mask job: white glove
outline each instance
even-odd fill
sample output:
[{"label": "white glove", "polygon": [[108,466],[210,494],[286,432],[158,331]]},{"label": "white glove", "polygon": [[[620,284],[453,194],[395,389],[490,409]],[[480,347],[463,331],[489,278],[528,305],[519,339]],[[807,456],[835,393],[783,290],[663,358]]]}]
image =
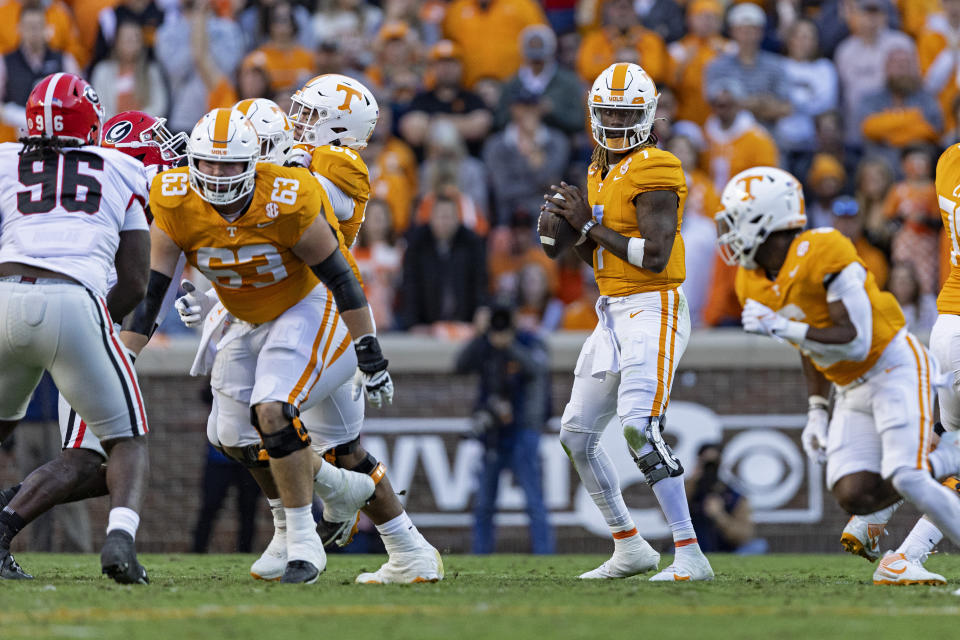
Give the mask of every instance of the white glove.
[{"label": "white glove", "polygon": [[786,330],[789,320],[779,315],[768,307],[752,299],[747,299],[741,315],[741,319],[744,330],[749,333],[767,335],[779,339],[775,332]]},{"label": "white glove", "polygon": [[205,293],[198,290],[193,283],[188,280],[183,280],[181,286],[187,293],[175,301],[174,305],[184,325],[191,328],[199,326],[216,304],[215,300]]},{"label": "white glove", "polygon": [[802,445],[808,457],[813,461],[819,463],[824,463],[827,459],[826,453],[829,418],[825,399],[816,400],[812,398],[808,411],[808,420],[801,434]]},{"label": "white glove", "polygon": [[383,356],[378,340],[372,333],[355,341],[355,348],[358,360],[358,369],[354,377],[353,386],[353,401],[359,400],[361,393],[365,393],[368,401],[374,406],[379,407],[384,403],[391,404],[394,393],[394,386],[391,378],[387,370],[388,362]]},{"label": "white glove", "polygon": [[283,162],[284,166],[293,167],[300,167],[309,168],[312,161],[312,156],[310,152],[305,149],[298,147],[293,147],[286,155]]},{"label": "white glove", "polygon": [[394,393],[394,386],[389,372],[385,370],[372,374],[366,374],[358,369],[353,379],[353,401],[360,399],[361,392],[365,394],[367,399],[373,406],[380,407],[384,404],[392,404]]}]

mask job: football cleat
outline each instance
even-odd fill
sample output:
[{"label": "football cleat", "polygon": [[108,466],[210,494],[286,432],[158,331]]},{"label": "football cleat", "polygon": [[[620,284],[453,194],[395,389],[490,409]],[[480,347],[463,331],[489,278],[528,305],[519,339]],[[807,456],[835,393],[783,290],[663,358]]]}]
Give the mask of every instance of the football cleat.
[{"label": "football cleat", "polygon": [[281,580],[282,583],[301,584],[312,584],[316,582],[321,572],[319,568],[308,561],[300,560],[293,560],[286,564]]},{"label": "football cleat", "polygon": [[617,545],[611,558],[595,569],[579,575],[579,579],[617,579],[645,573],[658,568],[660,558],[660,554],[654,550],[644,538],[638,534],[622,541]]},{"label": "football cleat", "polygon": [[308,540],[292,543],[287,537],[287,562],[280,581],[286,583],[294,583],[313,584],[325,569],[327,560],[326,555],[319,537],[314,531]]},{"label": "football cleat", "polygon": [[7,550],[0,550],[0,579],[13,580],[26,580],[33,579],[33,576],[25,572],[19,565],[12,554]]},{"label": "football cleat", "polygon": [[329,495],[320,487],[314,487],[323,500],[324,506],[322,519],[333,531],[326,531],[327,537],[324,541],[334,541],[340,546],[345,546],[352,538],[357,522],[359,512],[373,497],[376,486],[373,479],[369,475],[341,469],[337,469],[341,476],[341,483],[339,489]]},{"label": "football cleat", "polygon": [[878,566],[873,576],[873,584],[878,585],[945,585],[946,581],[944,577],[926,570],[922,565],[925,555],[918,560],[911,560],[903,553],[894,553],[890,552],[885,555]]},{"label": "football cleat", "polygon": [[128,533],[118,529],[108,532],[101,554],[102,573],[107,575],[120,584],[149,584],[149,579],[146,570],[137,560],[133,537]]},{"label": "football cleat", "polygon": [[442,580],[444,576],[444,568],[441,556],[436,549],[424,541],[420,550],[413,552],[393,553],[389,558],[376,572],[360,574],[354,581],[360,584],[399,584],[432,583]]},{"label": "football cleat", "polygon": [[[343,547],[349,545],[352,541],[358,530],[359,520],[359,511],[358,511],[351,527],[349,522],[328,522],[322,518],[317,524],[317,531],[325,548],[337,542],[337,546]],[[345,541],[342,540],[346,537]]]},{"label": "football cleat", "polygon": [[714,573],[706,556],[701,551],[677,553],[673,563],[649,579],[650,582],[704,581],[711,581],[714,577]]},{"label": "football cleat", "polygon": [[855,515],[851,517],[844,529],[841,538],[841,546],[847,552],[864,558],[870,562],[876,561],[881,555],[879,544],[880,538],[885,532],[885,524],[870,524],[864,518]]},{"label": "football cleat", "polygon": [[287,556],[286,529],[275,529],[275,533],[267,547],[260,557],[251,565],[250,574],[255,579],[269,581],[275,581],[280,580],[284,573],[287,563]]}]

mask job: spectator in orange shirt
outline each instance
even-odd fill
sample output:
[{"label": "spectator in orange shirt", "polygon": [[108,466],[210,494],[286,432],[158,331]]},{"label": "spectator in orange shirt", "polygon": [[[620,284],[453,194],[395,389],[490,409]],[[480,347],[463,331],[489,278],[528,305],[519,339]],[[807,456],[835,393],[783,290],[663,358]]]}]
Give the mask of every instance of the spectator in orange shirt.
[{"label": "spectator in orange shirt", "polygon": [[515,297],[517,302],[516,321],[518,327],[537,333],[551,332],[559,328],[562,322],[564,305],[555,295],[554,290],[550,285],[550,276],[555,274],[553,264],[547,265],[535,262],[527,262],[517,274],[517,285]]},{"label": "spectator in orange shirt", "polygon": [[866,153],[883,156],[892,167],[896,167],[901,150],[913,144],[923,143],[936,144],[943,129],[942,113],[935,97],[923,89],[916,54],[910,50],[899,48],[890,51],[885,63],[886,87],[882,90],[867,96],[860,103],[858,113],[858,125],[864,136]]},{"label": "spectator in orange shirt", "polygon": [[859,256],[876,279],[877,284],[881,289],[885,288],[888,279],[889,271],[888,261],[882,251],[870,243],[864,235],[863,219],[859,214],[859,205],[854,198],[847,196],[840,196],[833,201],[831,208],[831,226],[839,231],[853,242]]},{"label": "spectator in orange shirt", "polygon": [[422,53],[415,33],[405,23],[396,22],[386,24],[380,29],[373,47],[375,58],[374,64],[367,68],[365,72],[376,88],[378,95],[392,97],[397,79],[402,77],[405,72],[413,71],[422,77]]},{"label": "spectator in orange shirt", "polygon": [[510,294],[516,291],[518,274],[525,265],[535,263],[543,266],[548,276],[548,287],[555,293],[559,284],[557,266],[542,250],[540,246],[535,240],[535,218],[530,212],[521,209],[513,212],[506,224],[491,231],[488,243],[488,267],[490,289],[493,294]]},{"label": "spectator in orange shirt", "polygon": [[463,86],[470,88],[479,79],[489,77],[504,81],[511,77],[518,69],[522,59],[519,46],[519,36],[526,27],[536,24],[545,24],[546,20],[540,5],[534,0],[453,0],[447,8],[443,23],[443,37],[454,42],[463,53]]},{"label": "spectator in orange shirt", "polygon": [[740,106],[745,96],[739,81],[730,78],[715,82],[710,88],[709,100],[713,111],[704,128],[710,173],[717,191],[721,192],[730,178],[740,172],[754,166],[779,166],[779,154],[774,140],[756,121],[750,111]]},{"label": "spectator in orange shirt", "polygon": [[404,141],[393,134],[393,111],[388,103],[381,102],[379,122],[365,149],[361,151],[361,155],[367,163],[370,170],[371,186],[372,195],[384,201],[390,209],[393,230],[399,234],[405,233],[410,223],[414,198],[418,194],[419,169],[415,155],[410,147]]},{"label": "spectator in orange shirt", "polygon": [[255,50],[266,57],[266,69],[271,79],[271,89],[276,92],[284,91],[297,87],[314,75],[315,57],[310,50],[298,44],[297,39],[298,27],[293,17],[293,8],[289,2],[278,2],[271,10],[269,15],[267,43]]},{"label": "spectator in orange shirt", "polygon": [[843,167],[837,159],[827,153],[819,153],[814,158],[806,177],[805,186],[807,190],[813,196],[807,200],[807,212],[808,224],[810,228],[830,226],[833,214],[833,204],[836,198],[843,192],[847,179],[846,173]]},{"label": "spectator in orange shirt", "polygon": [[704,70],[717,55],[731,53],[735,50],[733,43],[721,36],[723,8],[718,0],[694,0],[687,6],[687,18],[688,34],[669,46],[670,64],[669,78],[677,93],[678,105],[677,119],[693,121],[702,127],[710,113],[704,90]]},{"label": "spectator in orange shirt", "polygon": [[90,51],[83,47],[71,11],[64,3],[57,0],[28,0],[24,2],[20,0],[6,0],[0,7],[0,55],[5,55],[16,50],[20,43],[19,28],[21,10],[26,7],[37,8],[44,12],[47,45],[50,49],[69,53],[80,67],[85,68],[89,61]]},{"label": "spectator in orange shirt", "polygon": [[492,115],[481,97],[463,86],[463,69],[460,50],[452,42],[443,40],[432,47],[430,53],[430,69],[435,79],[435,86],[430,90],[419,92],[412,100],[409,110],[399,121],[399,132],[420,156],[423,152],[432,121],[440,119],[453,123],[473,154],[479,154],[482,143],[489,132],[492,124]]},{"label": "spectator in orange shirt", "polygon": [[26,129],[26,117],[24,106],[31,91],[42,78],[55,72],[80,73],[77,63],[69,53],[58,51],[49,46],[46,39],[46,19],[44,11],[38,7],[24,7],[19,16],[18,36],[19,46],[16,50],[0,58],[0,102],[3,106],[0,115],[0,142],[14,142],[20,137],[19,129]]},{"label": "spectator in orange shirt", "polygon": [[932,179],[932,161],[930,153],[923,147],[911,147],[903,151],[901,164],[904,180],[895,184],[888,194],[884,204],[884,212],[887,218],[899,221],[903,226],[894,234],[891,246],[891,258],[894,263],[910,263],[913,267],[922,295],[933,294],[937,291],[939,255],[939,230],[942,225],[935,185]]},{"label": "spectator in orange shirt", "polygon": [[919,63],[924,76],[924,84],[926,89],[938,97],[945,121],[945,129],[952,129],[957,126],[954,104],[960,94],[960,84],[957,79],[960,68],[960,0],[942,0],[943,12],[931,15],[918,37],[917,44]]},{"label": "spectator in orange shirt", "polygon": [[583,38],[577,56],[576,68],[582,80],[589,85],[605,69],[615,62],[633,62],[639,64],[651,77],[658,84],[665,82],[668,76],[669,59],[663,39],[658,35],[642,26],[636,14],[631,0],[608,0],[604,5],[604,26],[587,33]]}]

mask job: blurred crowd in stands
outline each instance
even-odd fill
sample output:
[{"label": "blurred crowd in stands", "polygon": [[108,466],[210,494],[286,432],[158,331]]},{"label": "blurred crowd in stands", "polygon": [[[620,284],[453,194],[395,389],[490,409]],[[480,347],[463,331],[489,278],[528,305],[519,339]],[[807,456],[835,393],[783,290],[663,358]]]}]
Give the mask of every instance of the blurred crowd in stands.
[{"label": "blurred crowd in stands", "polygon": [[99,92],[108,116],[133,108],[167,118],[172,130],[189,131],[205,111],[245,98],[268,97],[287,109],[291,92],[313,75],[336,72],[357,77],[375,92],[381,107],[380,122],[363,156],[371,171],[373,193],[355,250],[379,327],[456,337],[472,334],[477,309],[493,298],[512,302],[520,328],[537,332],[594,328],[596,290],[590,269],[571,254],[553,263],[539,249],[535,223],[544,192],[561,180],[583,185],[592,146],[584,105],[586,90],[597,74],[616,60],[640,63],[661,88],[656,131],[661,145],[681,157],[690,189],[682,228],[687,247],[687,294],[695,327],[732,325],[740,321],[730,270],[715,256],[713,215],[726,179],[751,165],[778,165],[803,181],[810,226],[834,226],[853,239],[878,281],[902,302],[912,330],[928,330],[936,316],[934,300],[955,249],[945,239],[932,178],[938,152],[960,136],[960,0],[316,0],[7,0],[0,8],[0,140],[15,140],[25,123],[23,105],[32,86],[45,75],[60,70],[83,73]]}]

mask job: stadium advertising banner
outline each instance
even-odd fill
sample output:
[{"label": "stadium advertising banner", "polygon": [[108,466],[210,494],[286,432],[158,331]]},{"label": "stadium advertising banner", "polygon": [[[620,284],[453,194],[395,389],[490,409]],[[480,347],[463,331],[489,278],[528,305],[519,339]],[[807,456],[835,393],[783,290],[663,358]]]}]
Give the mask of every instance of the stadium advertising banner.
[{"label": "stadium advertising banner", "polygon": [[[674,401],[668,409],[666,435],[686,469],[693,469],[698,449],[705,443],[721,443],[724,451],[720,477],[749,497],[757,524],[813,524],[822,520],[824,500],[821,468],[804,455],[798,437],[807,417],[803,414],[719,415],[701,404]],[[464,530],[472,525],[472,499],[484,451],[482,443],[472,438],[469,418],[415,418],[367,419],[364,430],[364,443],[368,450],[387,464],[394,488],[405,493],[401,497],[417,526]],[[581,485],[558,440],[559,420],[554,419],[541,439],[540,450],[544,496],[552,524],[558,528],[579,528],[604,539],[610,535],[598,511]],[[652,538],[669,537],[669,528],[626,448],[618,421],[614,419],[601,440],[617,469],[628,505],[642,535]],[[507,472],[503,474],[499,491],[497,524],[501,526],[526,526],[523,493]]]}]

